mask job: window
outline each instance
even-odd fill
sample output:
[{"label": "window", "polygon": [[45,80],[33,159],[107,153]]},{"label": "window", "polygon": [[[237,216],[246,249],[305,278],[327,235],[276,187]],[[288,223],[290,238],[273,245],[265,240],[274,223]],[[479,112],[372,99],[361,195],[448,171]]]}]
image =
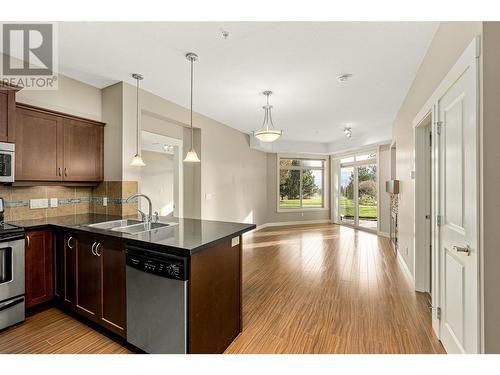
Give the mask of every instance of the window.
[{"label": "window", "polygon": [[279,157],[279,210],[298,209],[320,209],[325,208],[325,177],[326,159],[301,159],[283,158]]}]

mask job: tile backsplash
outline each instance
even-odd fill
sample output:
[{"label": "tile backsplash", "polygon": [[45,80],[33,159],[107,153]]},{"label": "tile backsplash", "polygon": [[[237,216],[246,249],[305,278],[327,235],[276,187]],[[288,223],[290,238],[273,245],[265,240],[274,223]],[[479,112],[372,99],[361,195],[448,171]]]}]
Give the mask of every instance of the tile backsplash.
[{"label": "tile backsplash", "polygon": [[[12,221],[43,218],[57,216],[88,213],[92,212],[119,215],[130,215],[135,213],[137,209],[137,199],[129,203],[124,203],[127,197],[137,192],[138,186],[137,181],[105,181],[95,187],[34,186],[26,187],[0,186],[0,197],[3,197],[5,204],[5,221]],[[57,207],[40,208],[30,209],[30,199],[49,199],[57,198],[58,202]],[[107,206],[103,205],[103,197],[107,197]]]}]

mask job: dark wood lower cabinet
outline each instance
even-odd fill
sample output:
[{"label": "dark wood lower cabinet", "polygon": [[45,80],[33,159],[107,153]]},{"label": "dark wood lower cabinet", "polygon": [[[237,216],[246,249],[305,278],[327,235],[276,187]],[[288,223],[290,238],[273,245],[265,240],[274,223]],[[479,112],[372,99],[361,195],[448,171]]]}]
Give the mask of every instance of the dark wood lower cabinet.
[{"label": "dark wood lower cabinet", "polygon": [[100,259],[94,251],[96,243],[91,236],[78,236],[76,251],[76,310],[85,316],[92,319],[96,319],[99,313],[99,293],[100,271]]},{"label": "dark wood lower cabinet", "polygon": [[26,233],[25,259],[25,291],[26,307],[29,308],[53,299],[53,259],[52,236],[52,231],[48,230],[41,230],[37,231],[31,231]]},{"label": "dark wood lower cabinet", "polygon": [[231,239],[222,242],[209,249],[195,254],[191,256],[190,265],[188,331],[188,352],[193,354],[214,353],[222,353],[242,330],[241,297],[241,237],[240,244],[231,247]]},{"label": "dark wood lower cabinet", "polygon": [[62,305],[106,328],[122,337],[126,337],[126,285],[125,262],[125,245],[120,241],[90,234],[60,231],[56,236],[56,281],[55,285],[56,295]]}]

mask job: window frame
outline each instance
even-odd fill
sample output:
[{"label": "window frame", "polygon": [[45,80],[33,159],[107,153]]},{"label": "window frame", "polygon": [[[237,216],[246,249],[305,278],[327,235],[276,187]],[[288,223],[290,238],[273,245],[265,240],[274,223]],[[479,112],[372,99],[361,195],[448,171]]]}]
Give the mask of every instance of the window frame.
[{"label": "window frame", "polygon": [[[295,212],[305,212],[324,211],[329,210],[329,183],[330,179],[329,170],[329,156],[311,155],[281,154],[277,154],[276,165],[276,176],[277,174],[276,183],[277,181],[276,190],[276,208],[278,213]],[[289,170],[300,170],[300,208],[280,208],[280,172],[282,169]],[[319,170],[323,171],[322,185],[322,197],[323,207],[310,207],[312,208],[303,207],[302,202],[302,186],[303,170]],[[318,160],[323,161],[323,167],[317,167],[291,166],[288,168],[281,168],[280,162],[282,159],[301,160]]]}]

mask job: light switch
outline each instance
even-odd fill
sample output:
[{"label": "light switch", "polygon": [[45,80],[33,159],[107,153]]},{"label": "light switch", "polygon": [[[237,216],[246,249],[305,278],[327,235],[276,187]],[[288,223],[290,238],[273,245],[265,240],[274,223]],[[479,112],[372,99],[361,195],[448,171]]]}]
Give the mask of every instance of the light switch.
[{"label": "light switch", "polygon": [[213,196],[213,194],[211,193],[206,193],[205,196],[206,200],[211,200]]},{"label": "light switch", "polygon": [[57,207],[58,207],[58,198],[50,198],[50,207],[54,208]]},{"label": "light switch", "polygon": [[102,201],[102,205],[105,206],[107,206],[108,202],[108,198],[107,197],[103,197]]}]

